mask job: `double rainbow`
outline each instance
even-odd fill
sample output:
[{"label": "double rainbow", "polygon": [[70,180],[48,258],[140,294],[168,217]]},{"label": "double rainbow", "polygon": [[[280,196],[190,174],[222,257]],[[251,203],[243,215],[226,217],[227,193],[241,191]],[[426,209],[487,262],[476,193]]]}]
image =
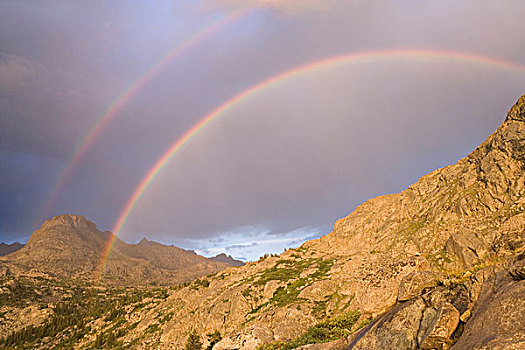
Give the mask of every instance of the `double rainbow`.
[{"label": "double rainbow", "polygon": [[228,16],[217,20],[209,24],[174,48],[162,57],[152,66],[136,79],[121,94],[117,96],[91,128],[84,136],[74,149],[69,161],[61,172],[59,177],[52,187],[43,206],[38,215],[37,220],[38,223],[49,214],[51,208],[66,183],[73,173],[82,157],[91,146],[105,128],[137,94],[145,85],[167,67],[176,59],[193,47],[206,39],[218,31],[252,11],[255,8],[252,6],[235,12]]},{"label": "double rainbow", "polygon": [[213,121],[242,102],[260,92],[296,78],[325,69],[332,69],[340,66],[354,64],[366,64],[380,61],[401,60],[418,60],[425,59],[458,61],[497,67],[525,73],[525,65],[515,63],[476,54],[460,52],[416,49],[417,50],[392,50],[363,52],[327,58],[300,66],[278,74],[260,82],[239,93],[223,103],[202,118],[174,142],[149,170],[132,194],[118,218],[113,228],[114,235],[109,241],[101,259],[99,275],[99,280],[104,271],[115,241],[138,201],[157,175],[172,157],[180,151],[188,142]]}]

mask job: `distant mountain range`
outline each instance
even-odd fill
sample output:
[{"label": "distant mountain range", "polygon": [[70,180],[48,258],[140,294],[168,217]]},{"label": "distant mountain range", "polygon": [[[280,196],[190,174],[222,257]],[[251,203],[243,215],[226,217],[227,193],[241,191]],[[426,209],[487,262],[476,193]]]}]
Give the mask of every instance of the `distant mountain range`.
[{"label": "distant mountain range", "polygon": [[4,243],[0,243],[0,256],[3,256],[14,252],[21,249],[24,245],[20,243],[16,242],[15,243],[9,244]]},{"label": "distant mountain range", "polygon": [[223,253],[220,254],[214,257],[210,258],[212,260],[218,262],[226,263],[232,266],[241,266],[245,265],[245,263],[239,260],[237,260],[230,256]]},{"label": "distant mountain range", "polygon": [[[193,280],[204,275],[217,272],[231,266],[242,266],[244,263],[223,254],[213,258],[206,258],[198,255],[194,252],[143,239],[137,244],[128,244],[117,238],[110,232],[99,231],[95,224],[78,215],[60,215],[48,220],[32,234],[27,244],[2,245],[2,251],[7,251],[0,259],[0,265],[4,265],[10,273],[20,274],[32,271],[60,277],[92,279],[98,277],[99,272],[103,269],[101,281],[105,283],[134,284],[171,284]],[[102,256],[111,240],[115,240],[110,254],[106,261]]]}]

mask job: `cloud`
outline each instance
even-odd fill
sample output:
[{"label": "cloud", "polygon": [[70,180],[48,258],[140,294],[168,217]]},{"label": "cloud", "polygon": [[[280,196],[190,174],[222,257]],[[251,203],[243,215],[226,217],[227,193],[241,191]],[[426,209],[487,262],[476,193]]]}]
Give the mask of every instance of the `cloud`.
[{"label": "cloud", "polygon": [[19,93],[32,84],[37,76],[39,75],[43,67],[40,65],[32,62],[24,57],[14,55],[2,54],[0,56],[0,93],[7,94],[14,94]]},{"label": "cloud", "polygon": [[236,244],[228,246],[223,249],[226,249],[228,251],[232,251],[232,250],[248,248],[251,247],[256,246],[259,244],[256,242],[252,242],[254,243],[244,244]]},{"label": "cloud", "polygon": [[257,237],[244,234],[239,230],[234,230],[228,233],[224,233],[221,237],[226,244],[214,244],[211,248],[207,243],[205,247],[202,241],[198,240],[193,241],[190,245],[198,247],[194,250],[199,254],[209,257],[223,253],[238,257],[243,257],[239,260],[248,261],[255,261],[260,257],[267,253],[280,253],[289,248],[294,248],[299,246],[306,241],[311,239],[320,237],[322,233],[316,229],[310,228],[306,228],[298,229],[288,232],[275,233],[262,228],[260,228]]},{"label": "cloud", "polygon": [[[333,0],[302,0],[298,1],[294,0],[254,0],[249,2],[255,7],[274,10],[287,15],[295,16],[311,12],[325,12],[331,10],[342,3],[341,1]],[[223,7],[230,9],[237,9],[246,7],[246,0],[208,0],[205,4],[212,8]]]},{"label": "cloud", "polygon": [[[159,6],[121,0],[101,3],[71,2],[66,8],[61,0],[23,4],[18,1],[0,1],[0,21],[7,30],[0,30],[0,135],[2,154],[0,177],[0,240],[23,237],[36,228],[35,217],[78,143],[114,101],[151,66],[202,28],[247,3],[262,6],[262,10],[238,17],[189,49],[138,90],[92,143],[52,207],[52,214],[81,213],[104,229],[111,229],[137,184],[167,148],[211,110],[250,86],[299,65],[342,54],[408,48],[430,48],[478,53],[524,64],[525,51],[520,34],[525,32],[524,1],[509,1],[503,12],[499,2],[462,1],[416,2],[407,7],[387,0],[369,1],[299,0],[295,1],[239,0],[158,1]],[[525,74],[496,67],[446,60],[385,60],[322,70],[275,85],[236,105],[199,133],[167,165],[144,194],[121,233],[124,240],[136,241],[147,233],[147,238],[191,249],[220,249],[248,242],[259,242],[258,246],[240,248],[233,254],[251,259],[299,242],[315,233],[286,234],[300,227],[318,227],[320,233],[329,233],[335,221],[372,196],[401,191],[421,175],[463,157],[499,125],[508,107],[522,94]],[[258,241],[292,237],[287,241],[263,244]]]}]

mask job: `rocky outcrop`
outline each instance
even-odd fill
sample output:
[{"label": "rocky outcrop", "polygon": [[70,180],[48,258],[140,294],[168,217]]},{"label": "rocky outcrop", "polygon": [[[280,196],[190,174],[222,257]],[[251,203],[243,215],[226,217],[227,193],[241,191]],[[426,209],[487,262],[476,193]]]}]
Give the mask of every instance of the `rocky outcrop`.
[{"label": "rocky outcrop", "polygon": [[459,323],[459,319],[460,315],[458,310],[450,303],[445,303],[436,310],[434,308],[425,310],[425,313],[422,320],[418,334],[418,341],[420,349],[438,349],[443,347],[449,340]]},{"label": "rocky outcrop", "polygon": [[418,332],[426,305],[422,298],[417,298],[397,306],[388,312],[382,317],[370,328],[363,331],[363,335],[359,336],[350,344],[349,349],[357,350],[378,349],[397,349],[401,350],[416,349]]},{"label": "rocky outcrop", "polygon": [[[464,326],[464,329],[456,344],[451,348],[454,350],[502,350],[525,349],[525,322],[523,316],[525,312],[525,281],[512,279],[512,274],[515,270],[516,265],[508,269],[495,269],[495,271],[483,271],[485,280],[479,298],[473,309],[470,317]],[[521,266],[523,259],[516,263]]]},{"label": "rocky outcrop", "polygon": [[518,261],[511,267],[509,273],[512,278],[516,281],[520,281],[525,280],[525,254],[522,254],[517,257]]},{"label": "rocky outcrop", "polygon": [[370,327],[366,328],[355,336],[347,349],[400,349],[404,350],[427,349],[440,349],[452,340],[449,339],[458,326],[460,314],[456,307],[449,302],[443,300],[442,295],[438,297],[434,293],[439,294],[443,292],[437,289],[432,292],[414,298],[398,305],[376,320]]},{"label": "rocky outcrop", "polygon": [[430,288],[436,286],[438,283],[438,275],[432,272],[426,271],[419,271],[415,272],[412,272],[403,277],[400,282],[398,292],[397,301],[406,301],[416,296],[420,295],[422,291],[426,288]]},{"label": "rocky outcrop", "polygon": [[[32,271],[41,271],[51,276],[93,279],[98,278],[102,270],[101,282],[105,283],[132,284],[171,284],[189,281],[208,274],[217,272],[230,266],[228,263],[213,261],[188,251],[172,246],[168,246],[144,239],[139,244],[128,244],[115,237],[111,232],[101,232],[95,224],[78,215],[60,215],[44,222],[41,228],[34,232],[25,246],[19,250],[7,256],[0,258],[3,273],[26,274]],[[109,257],[104,257],[108,244],[114,241]]]}]

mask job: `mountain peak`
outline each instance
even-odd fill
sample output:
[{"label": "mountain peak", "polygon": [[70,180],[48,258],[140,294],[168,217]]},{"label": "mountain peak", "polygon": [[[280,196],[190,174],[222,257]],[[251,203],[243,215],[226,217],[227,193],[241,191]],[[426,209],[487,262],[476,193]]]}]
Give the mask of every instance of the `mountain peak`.
[{"label": "mountain peak", "polygon": [[82,230],[96,231],[97,229],[96,224],[88,220],[83,216],[79,215],[67,214],[59,215],[55,216],[50,219],[46,220],[40,229],[48,229],[52,227],[61,225],[62,226],[66,226],[70,227],[74,229],[84,231]]},{"label": "mountain peak", "polygon": [[139,242],[138,244],[141,245],[146,245],[152,243],[152,241],[149,241],[147,238],[143,237]]},{"label": "mountain peak", "polygon": [[239,260],[234,259],[233,257],[224,253],[221,253],[214,257],[208,258],[213,261],[227,263],[233,266],[241,266],[245,265],[245,263]]},{"label": "mountain peak", "polygon": [[107,259],[103,276],[104,283],[133,284],[133,285],[154,283],[165,284],[174,284],[188,281],[208,274],[217,272],[233,265],[217,261],[211,261],[206,258],[173,246],[167,246],[160,243],[143,238],[138,244],[129,244],[121,240],[108,231],[103,232],[97,229],[97,225],[80,215],[58,215],[48,220],[32,234],[28,242],[24,247],[9,255],[0,259],[0,263],[4,262],[12,274],[23,274],[31,270],[36,270],[53,276],[91,279],[98,276],[100,260],[105,253],[109,242],[115,239],[111,253]]},{"label": "mountain peak", "polygon": [[513,107],[509,110],[506,121],[514,120],[517,121],[525,121],[525,94],[520,98],[518,100]]}]

